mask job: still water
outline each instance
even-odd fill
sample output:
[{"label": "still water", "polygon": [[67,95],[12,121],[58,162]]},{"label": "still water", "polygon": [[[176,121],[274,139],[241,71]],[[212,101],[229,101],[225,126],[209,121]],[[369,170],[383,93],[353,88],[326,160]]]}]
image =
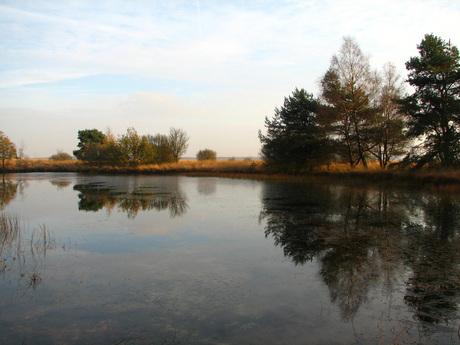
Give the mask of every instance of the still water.
[{"label": "still water", "polygon": [[0,344],[421,344],[460,344],[460,195],[419,190],[398,190],[379,186],[312,183],[292,183],[170,176],[98,176],[56,173],[5,175],[1,185],[1,214],[10,224],[0,235]]}]

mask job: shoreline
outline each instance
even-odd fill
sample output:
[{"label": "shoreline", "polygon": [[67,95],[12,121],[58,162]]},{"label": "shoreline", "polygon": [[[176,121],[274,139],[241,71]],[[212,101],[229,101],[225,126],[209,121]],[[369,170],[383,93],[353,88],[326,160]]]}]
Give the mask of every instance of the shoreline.
[{"label": "shoreline", "polygon": [[322,167],[314,171],[300,175],[280,174],[267,173],[264,169],[262,160],[247,159],[234,159],[210,161],[202,161],[186,159],[174,163],[159,165],[144,165],[128,167],[106,166],[93,166],[77,160],[65,161],[55,161],[48,159],[31,159],[17,160],[9,164],[2,174],[15,173],[65,172],[74,173],[105,174],[181,175],[199,177],[215,177],[283,181],[308,181],[312,180],[349,181],[364,181],[370,183],[382,183],[397,186],[403,185],[408,186],[418,186],[440,190],[460,191],[460,170],[442,171],[423,169],[417,171],[397,169],[383,170],[376,166],[372,166],[367,169],[359,168],[351,169],[344,164],[337,164],[328,168]]}]

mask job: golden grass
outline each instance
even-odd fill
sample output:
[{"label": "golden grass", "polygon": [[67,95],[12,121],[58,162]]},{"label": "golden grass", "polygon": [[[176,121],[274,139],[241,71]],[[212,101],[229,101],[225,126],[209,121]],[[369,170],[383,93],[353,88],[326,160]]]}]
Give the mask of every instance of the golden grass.
[{"label": "golden grass", "polygon": [[84,164],[80,161],[76,160],[68,160],[60,161],[48,159],[18,159],[16,160],[12,160],[7,166],[7,171],[14,172],[45,172],[74,171],[78,171],[83,168]]},{"label": "golden grass", "polygon": [[145,165],[138,167],[141,171],[164,172],[186,172],[190,173],[197,172],[234,173],[246,173],[250,172],[255,173],[263,173],[263,160],[241,159],[233,159],[211,160],[200,161],[195,159],[185,159],[180,161],[177,163],[170,163],[159,165]]},{"label": "golden grass", "polygon": [[351,169],[348,164],[336,162],[328,165],[321,166],[304,175],[270,174],[264,168],[264,161],[259,159],[224,159],[204,161],[193,159],[183,159],[178,162],[159,165],[152,164],[127,167],[101,166],[92,166],[76,160],[58,161],[47,159],[27,159],[10,161],[6,172],[65,172],[137,174],[169,174],[173,173],[197,176],[211,176],[241,178],[286,180],[325,179],[335,179],[362,180],[372,182],[383,182],[395,184],[408,184],[421,185],[425,187],[454,191],[460,190],[460,170],[448,171],[442,171],[426,169],[415,171],[404,169],[382,170],[377,162],[370,162],[367,168],[360,166]]},{"label": "golden grass", "polygon": [[377,161],[370,161],[372,162],[368,162],[368,165],[366,169],[362,164],[357,166],[358,167],[352,168],[351,169],[350,164],[342,162],[333,162],[327,165],[323,165],[315,169],[315,171],[320,172],[340,172],[363,171],[382,171],[381,167]]},{"label": "golden grass", "polygon": [[201,161],[194,159],[185,159],[181,160],[177,163],[169,163],[160,165],[152,164],[122,167],[114,166],[105,166],[99,167],[89,165],[77,160],[59,161],[47,159],[31,159],[15,160],[10,163],[6,170],[9,172],[96,172],[133,173],[171,173],[194,172],[241,173],[263,173],[263,161],[258,159],[246,159],[229,159]]}]

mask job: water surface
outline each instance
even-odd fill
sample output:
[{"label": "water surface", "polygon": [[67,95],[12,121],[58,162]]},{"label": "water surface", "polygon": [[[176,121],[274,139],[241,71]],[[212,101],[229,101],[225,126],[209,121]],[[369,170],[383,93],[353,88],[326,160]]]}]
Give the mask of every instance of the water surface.
[{"label": "water surface", "polygon": [[436,193],[419,190],[398,190],[379,186],[312,183],[288,183],[171,176],[96,176],[72,174],[19,174],[5,176],[1,185],[1,212],[6,218],[18,220],[17,230],[0,236],[0,344],[378,344],[460,344],[460,198],[458,194]]}]

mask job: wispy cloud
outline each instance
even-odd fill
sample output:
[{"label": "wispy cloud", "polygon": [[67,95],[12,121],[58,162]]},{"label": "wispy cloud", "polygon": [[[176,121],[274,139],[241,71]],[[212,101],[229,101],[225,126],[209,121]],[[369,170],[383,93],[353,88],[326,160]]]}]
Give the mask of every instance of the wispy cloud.
[{"label": "wispy cloud", "polygon": [[[295,87],[303,87],[312,92],[317,92],[319,79],[328,67],[331,57],[340,48],[342,37],[348,35],[354,36],[364,52],[372,54],[372,65],[378,68],[388,61],[393,61],[400,71],[404,73],[404,62],[417,53],[416,46],[426,33],[434,33],[460,46],[460,30],[455,26],[460,14],[460,2],[456,0],[393,0],[379,1],[305,0],[227,1],[198,0],[194,1],[20,1],[5,0],[0,3],[0,118],[4,131],[14,134],[17,141],[33,137],[10,113],[42,117],[45,131],[52,115],[43,117],[42,113],[68,115],[69,132],[75,132],[93,119],[94,125],[113,126],[116,133],[125,130],[127,124],[148,123],[152,128],[168,126],[161,116],[153,116],[154,121],[148,122],[148,114],[170,114],[171,126],[180,124],[195,135],[191,153],[214,132],[215,149],[225,155],[246,155],[231,151],[238,146],[249,155],[257,154],[260,145],[257,138],[257,129],[263,127],[263,122]],[[225,132],[232,122],[244,128],[245,145],[240,145],[241,138],[233,138]],[[45,150],[50,155],[57,143],[35,144],[37,154]],[[57,145],[71,150],[76,141],[63,138],[68,143]],[[126,109],[127,99],[132,105]]]}]

